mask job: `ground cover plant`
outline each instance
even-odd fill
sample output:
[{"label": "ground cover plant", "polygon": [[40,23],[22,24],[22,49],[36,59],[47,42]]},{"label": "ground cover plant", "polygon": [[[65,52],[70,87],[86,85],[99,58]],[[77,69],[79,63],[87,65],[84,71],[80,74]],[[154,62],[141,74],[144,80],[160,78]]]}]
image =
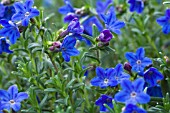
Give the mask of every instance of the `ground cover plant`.
[{"label": "ground cover plant", "polygon": [[0,113],[98,113],[102,112],[113,113],[170,113],[170,34],[170,2],[167,0],[1,0],[0,7]]}]

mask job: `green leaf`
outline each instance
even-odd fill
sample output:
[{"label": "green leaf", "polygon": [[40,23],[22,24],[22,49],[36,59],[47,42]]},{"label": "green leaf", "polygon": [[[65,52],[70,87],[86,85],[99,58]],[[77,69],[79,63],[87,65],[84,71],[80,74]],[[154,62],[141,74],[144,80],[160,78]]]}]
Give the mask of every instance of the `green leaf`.
[{"label": "green leaf", "polygon": [[59,91],[55,88],[48,88],[43,91],[45,92],[55,92]]}]

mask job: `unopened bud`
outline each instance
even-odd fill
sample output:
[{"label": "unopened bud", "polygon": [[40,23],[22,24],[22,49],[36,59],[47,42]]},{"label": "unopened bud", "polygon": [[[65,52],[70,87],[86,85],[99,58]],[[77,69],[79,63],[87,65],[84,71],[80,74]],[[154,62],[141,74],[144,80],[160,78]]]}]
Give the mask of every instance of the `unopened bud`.
[{"label": "unopened bud", "polygon": [[129,62],[125,62],[124,65],[124,69],[131,73],[131,70],[132,68]]},{"label": "unopened bud", "polygon": [[64,38],[65,36],[69,34],[68,30],[63,30],[65,31],[62,31],[59,35],[60,38]]}]

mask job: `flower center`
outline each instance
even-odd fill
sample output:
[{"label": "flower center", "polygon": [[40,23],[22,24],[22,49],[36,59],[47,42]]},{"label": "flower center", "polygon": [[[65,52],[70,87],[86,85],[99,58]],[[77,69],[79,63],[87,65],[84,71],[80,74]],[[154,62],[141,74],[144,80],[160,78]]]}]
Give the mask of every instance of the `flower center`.
[{"label": "flower center", "polygon": [[136,97],[137,93],[136,95],[136,92],[132,92],[131,95],[131,97]]},{"label": "flower center", "polygon": [[137,113],[137,111],[132,111],[132,113]]},{"label": "flower center", "polygon": [[106,84],[110,81],[106,78],[104,80],[105,85]]},{"label": "flower center", "polygon": [[14,100],[10,100],[10,103],[13,104],[16,102]]},{"label": "flower center", "polygon": [[30,14],[31,13],[27,12],[26,11],[25,16],[29,16]]},{"label": "flower center", "polygon": [[118,80],[120,78],[116,76],[115,79]]},{"label": "flower center", "polygon": [[136,62],[137,64],[141,64],[141,60],[137,60]]},{"label": "flower center", "polygon": [[112,100],[108,98],[106,99],[106,103],[108,103],[112,102]]},{"label": "flower center", "polygon": [[153,71],[149,71],[149,75],[152,75],[153,73]]}]

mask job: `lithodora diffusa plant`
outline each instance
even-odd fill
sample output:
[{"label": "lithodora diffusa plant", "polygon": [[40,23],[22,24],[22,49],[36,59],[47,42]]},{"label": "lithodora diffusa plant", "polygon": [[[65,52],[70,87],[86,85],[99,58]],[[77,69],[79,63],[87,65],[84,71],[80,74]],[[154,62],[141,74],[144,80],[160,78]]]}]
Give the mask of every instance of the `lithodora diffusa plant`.
[{"label": "lithodora diffusa plant", "polygon": [[66,0],[1,0],[0,7],[0,98],[0,113],[91,113],[97,113],[101,112],[114,113],[170,113],[170,59],[170,40],[169,36],[170,30],[170,16],[169,1],[157,0]]}]

